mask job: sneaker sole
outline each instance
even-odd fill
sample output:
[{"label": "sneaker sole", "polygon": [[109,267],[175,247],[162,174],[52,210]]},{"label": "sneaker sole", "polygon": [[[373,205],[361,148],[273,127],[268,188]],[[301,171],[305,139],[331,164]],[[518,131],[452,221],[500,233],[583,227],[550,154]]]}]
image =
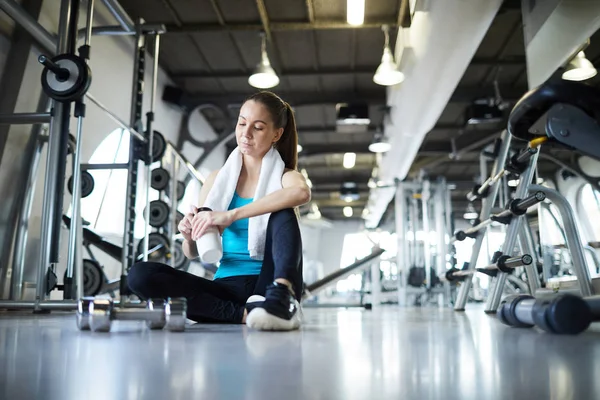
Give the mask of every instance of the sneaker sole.
[{"label": "sneaker sole", "polygon": [[273,331],[286,331],[295,330],[300,327],[300,321],[297,314],[290,320],[286,320],[267,313],[265,309],[261,308],[256,308],[250,312],[246,320],[246,325],[251,328],[260,330]]}]

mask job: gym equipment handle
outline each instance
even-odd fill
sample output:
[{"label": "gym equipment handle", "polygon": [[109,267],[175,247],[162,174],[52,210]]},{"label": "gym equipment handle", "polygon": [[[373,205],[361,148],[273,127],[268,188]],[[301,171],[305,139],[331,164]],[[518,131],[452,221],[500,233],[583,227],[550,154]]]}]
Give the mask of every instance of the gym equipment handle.
[{"label": "gym equipment handle", "polygon": [[44,55],[40,55],[37,60],[48,69],[53,72],[56,76],[57,80],[61,81],[65,81],[69,78],[70,74],[68,69],[61,67],[57,64]]}]

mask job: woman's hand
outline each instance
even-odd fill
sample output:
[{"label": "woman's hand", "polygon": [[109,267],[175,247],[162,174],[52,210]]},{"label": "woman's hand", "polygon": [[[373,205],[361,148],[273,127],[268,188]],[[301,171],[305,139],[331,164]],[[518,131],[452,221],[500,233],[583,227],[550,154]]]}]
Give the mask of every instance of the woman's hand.
[{"label": "woman's hand", "polygon": [[189,213],[184,216],[178,225],[178,229],[182,234],[186,241],[192,241],[192,222],[196,214],[198,209],[192,205]]},{"label": "woman's hand", "polygon": [[234,221],[234,214],[230,211],[223,212],[207,211],[196,213],[192,221],[192,232],[191,236],[193,240],[198,240],[210,227],[214,226],[218,227],[220,231],[232,224]]}]

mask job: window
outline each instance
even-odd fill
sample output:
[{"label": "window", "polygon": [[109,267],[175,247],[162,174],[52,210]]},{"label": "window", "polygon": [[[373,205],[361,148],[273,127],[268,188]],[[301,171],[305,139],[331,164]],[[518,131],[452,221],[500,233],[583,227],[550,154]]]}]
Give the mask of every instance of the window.
[{"label": "window", "polygon": [[[123,236],[127,182],[127,170],[123,169],[113,170],[89,170],[95,181],[94,191],[81,202],[81,217],[90,223],[90,228],[101,235],[110,235]],[[129,158],[129,147],[130,137],[129,132],[122,129],[116,129],[105,138],[94,152],[89,161],[90,164],[100,164],[127,163]],[[143,214],[145,206],[145,192],[139,189],[135,208],[137,216],[134,229],[134,238],[142,238],[144,234],[144,223]],[[138,174],[138,189],[145,186],[145,174]],[[150,189],[150,200],[158,199],[158,193]]]},{"label": "window", "polygon": [[542,244],[552,246],[565,244],[565,239],[562,226],[562,220],[559,212],[555,205],[550,203],[542,203],[540,210],[540,240]]},{"label": "window", "polygon": [[[364,233],[347,234],[344,239],[342,254],[340,261],[340,268],[344,268],[358,260],[368,256],[371,252],[373,245],[372,240],[386,250],[380,258],[380,264],[384,274],[384,278],[388,278],[392,274],[397,274],[397,270],[395,262],[397,251],[397,236],[388,232],[373,232],[368,235]],[[360,291],[362,286],[362,272],[348,276],[346,279],[338,281],[336,288],[338,292]]]}]

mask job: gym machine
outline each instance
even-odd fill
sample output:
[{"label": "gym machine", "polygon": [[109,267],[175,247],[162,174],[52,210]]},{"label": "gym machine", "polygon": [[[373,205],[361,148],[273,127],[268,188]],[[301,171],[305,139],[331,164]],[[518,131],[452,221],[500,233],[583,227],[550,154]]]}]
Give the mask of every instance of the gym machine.
[{"label": "gym machine", "polygon": [[[31,124],[50,123],[50,130],[42,218],[41,251],[36,284],[36,296],[34,301],[19,301],[23,279],[24,248],[27,236],[27,227],[18,230],[16,243],[20,245],[13,260],[13,272],[11,286],[11,300],[0,300],[0,308],[15,309],[31,309],[35,312],[47,312],[53,310],[75,310],[79,308],[77,299],[83,299],[82,244],[84,240],[80,210],[83,183],[93,187],[93,180],[86,180],[87,170],[98,169],[127,168],[129,172],[125,244],[120,259],[129,261],[122,268],[131,267],[132,255],[133,222],[136,215],[131,213],[135,202],[138,161],[144,161],[147,167],[149,183],[151,176],[150,166],[157,156],[156,149],[170,148],[172,157],[181,165],[185,165],[191,175],[202,182],[202,178],[185,158],[177,152],[172,144],[160,139],[160,134],[150,134],[154,117],[154,103],[158,69],[159,35],[164,31],[164,27],[139,24],[136,28],[137,47],[133,91],[131,125],[124,122],[87,92],[91,82],[91,72],[87,64],[90,53],[94,0],[88,1],[85,42],[76,54],[78,16],[80,0],[62,0],[61,5],[58,41],[56,45],[51,35],[13,1],[7,0],[1,2],[2,9],[24,27],[48,52],[51,56],[41,55],[38,60],[44,67],[42,74],[42,86],[46,94],[52,99],[50,112],[25,113],[0,116],[0,124]],[[128,164],[100,165],[82,164],[79,156],[85,110],[84,97],[94,103],[131,135],[130,158]],[[73,173],[68,186],[73,195],[71,207],[73,217],[69,235],[68,258],[64,285],[57,285],[56,270],[59,259],[59,238],[63,207],[62,201],[66,162],[69,147],[73,148]],[[145,42],[146,37],[154,37],[154,62],[151,109],[147,116],[146,133],[142,134],[141,111],[143,89]],[[40,142],[27,185],[30,189],[25,202],[21,219],[28,220],[37,169],[35,160],[39,159],[43,142]],[[76,139],[70,138],[68,133],[71,103],[75,104],[74,115],[78,118]],[[123,308],[126,304],[126,277],[123,273],[120,280],[121,301],[114,301],[113,305]],[[50,291],[57,287],[63,290],[63,300],[47,300]],[[144,259],[148,257],[148,235],[144,236]],[[139,308],[142,303],[129,303],[126,307]],[[172,221],[171,232],[175,234]],[[147,218],[150,209],[147,203]]]},{"label": "gym machine", "polygon": [[[416,180],[399,182],[395,198],[396,229],[398,242],[399,298],[399,304],[407,305],[409,295],[415,295],[415,302],[419,303],[424,296],[430,301],[436,294],[438,302],[442,301],[447,304],[450,300],[450,286],[446,283],[441,283],[437,276],[446,270],[446,256],[448,252],[448,241],[452,228],[450,194],[447,184],[443,178],[431,183],[427,178],[422,177]],[[435,246],[431,239],[430,233],[434,229],[436,233]]]},{"label": "gym machine", "polygon": [[[537,196],[541,191],[545,198],[553,203],[561,216],[563,222],[566,245],[570,252],[576,281],[547,283],[546,288],[532,287],[529,273],[530,293],[506,297],[501,302],[501,293],[507,273],[499,270],[486,305],[485,311],[491,313],[495,312],[503,323],[517,327],[530,327],[535,325],[550,333],[578,333],[586,329],[591,322],[599,320],[598,299],[595,295],[599,281],[591,279],[584,254],[584,248],[575,221],[573,210],[568,201],[557,190],[531,184],[538,154],[533,154],[521,177],[516,195],[519,199],[528,194]],[[600,160],[600,110],[600,91],[581,83],[552,78],[541,86],[529,92],[516,104],[509,117],[508,130],[510,137],[529,141],[531,149],[542,145],[567,147]],[[518,217],[511,219],[504,248],[506,255],[511,255],[518,231],[514,224]]]}]

